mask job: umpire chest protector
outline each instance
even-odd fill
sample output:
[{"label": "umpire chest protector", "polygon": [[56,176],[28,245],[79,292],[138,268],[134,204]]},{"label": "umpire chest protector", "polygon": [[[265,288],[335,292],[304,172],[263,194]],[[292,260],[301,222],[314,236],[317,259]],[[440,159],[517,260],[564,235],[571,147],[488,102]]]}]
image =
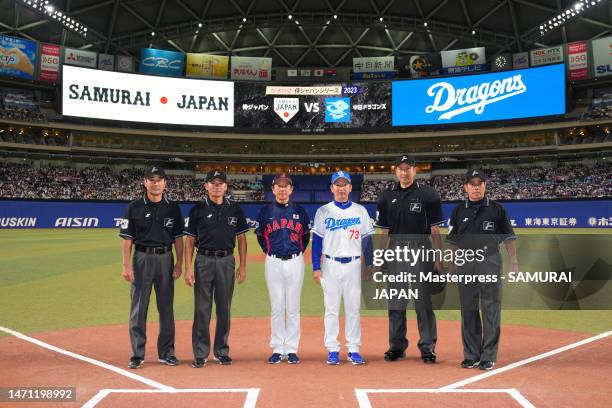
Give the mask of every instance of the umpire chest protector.
[{"label": "umpire chest protector", "polygon": [[384,191],[378,201],[378,212],[376,226],[379,227],[389,229],[389,234],[418,234],[429,235],[431,232],[431,226],[444,223],[444,219],[441,208],[439,195],[436,190],[426,185],[415,181],[412,185],[407,188],[401,188],[399,183],[395,183],[392,187]]}]

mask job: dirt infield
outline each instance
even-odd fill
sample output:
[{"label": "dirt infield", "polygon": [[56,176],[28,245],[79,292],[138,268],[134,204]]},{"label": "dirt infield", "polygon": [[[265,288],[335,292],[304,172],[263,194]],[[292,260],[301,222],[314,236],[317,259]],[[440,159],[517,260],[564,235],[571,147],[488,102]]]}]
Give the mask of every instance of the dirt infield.
[{"label": "dirt infield", "polygon": [[[387,348],[387,323],[385,318],[362,318],[363,354],[368,361],[366,366],[353,366],[345,362],[338,366],[325,365],[326,352],[323,346],[323,318],[303,318],[300,354],[303,363],[293,366],[284,363],[272,366],[265,363],[268,355],[269,318],[234,318],[230,340],[231,354],[235,361],[232,366],[220,366],[212,362],[198,370],[191,368],[191,321],[177,321],[177,357],[183,361],[179,367],[164,367],[156,361],[155,345],[157,324],[149,324],[146,361],[141,369],[123,371],[143,378],[128,378],[123,374],[43,348],[12,336],[0,338],[0,355],[4,358],[0,370],[0,387],[52,386],[77,388],[77,403],[55,403],[51,406],[81,406],[103,389],[133,389],[152,390],[160,387],[184,389],[237,388],[259,388],[256,407],[321,407],[357,407],[364,403],[356,398],[355,389],[433,389],[446,386],[484,372],[457,368],[462,358],[459,322],[439,321],[438,365],[423,365],[416,350],[416,326],[414,320],[409,323],[410,346],[406,360],[390,363],[383,361],[382,354]],[[612,337],[607,337],[504,372],[500,372],[459,388],[466,389],[516,389],[535,406],[612,406],[608,380],[612,375]],[[127,324],[35,334],[31,336],[54,346],[122,369],[126,368],[130,355]],[[589,337],[585,334],[515,326],[503,326],[497,371],[507,365]],[[246,399],[246,393],[216,394],[196,394],[110,393],[99,402],[98,407],[145,406],[189,406],[195,403],[218,407],[243,407]],[[498,408],[521,406],[506,394],[414,393],[367,393],[367,399],[373,408],[411,405],[418,400],[420,406],[466,406],[483,401]],[[20,403],[20,407],[41,407],[40,403],[30,404]]]}]

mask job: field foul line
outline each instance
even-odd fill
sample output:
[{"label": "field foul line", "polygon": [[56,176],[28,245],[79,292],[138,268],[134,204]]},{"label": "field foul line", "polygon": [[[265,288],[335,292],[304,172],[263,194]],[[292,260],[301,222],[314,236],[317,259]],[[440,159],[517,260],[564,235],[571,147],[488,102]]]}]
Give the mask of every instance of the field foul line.
[{"label": "field foul line", "polygon": [[260,390],[259,388],[241,388],[229,389],[223,388],[225,389],[184,389],[162,390],[140,389],[105,389],[101,390],[92,398],[81,407],[84,408],[93,408],[101,401],[111,393],[145,394],[158,393],[174,394],[181,393],[246,393],[247,395],[243,408],[255,408]]},{"label": "field foul line", "polygon": [[612,331],[608,331],[598,335],[590,337],[550,351],[531,357],[521,360],[503,367],[474,376],[448,385],[440,388],[446,390],[451,390],[465,386],[511,370],[530,363],[553,356],[572,349],[579,347],[604,338],[608,337],[612,335]]},{"label": "field foul line", "polygon": [[513,389],[447,389],[440,388],[436,389],[355,389],[355,392],[360,408],[373,408],[368,397],[368,393],[420,393],[443,394],[457,393],[458,394],[467,394],[472,393],[476,394],[481,393],[501,393],[509,395],[512,398],[523,408],[535,408],[518,390],[511,388]]},{"label": "field foul line", "polygon": [[20,339],[36,345],[43,348],[53,351],[96,366],[102,368],[109,370],[118,374],[140,382],[156,389],[164,391],[173,391],[174,388],[149,379],[134,373],[100,361],[95,359],[62,349],[8,328],[0,326],[0,331],[4,332]]}]

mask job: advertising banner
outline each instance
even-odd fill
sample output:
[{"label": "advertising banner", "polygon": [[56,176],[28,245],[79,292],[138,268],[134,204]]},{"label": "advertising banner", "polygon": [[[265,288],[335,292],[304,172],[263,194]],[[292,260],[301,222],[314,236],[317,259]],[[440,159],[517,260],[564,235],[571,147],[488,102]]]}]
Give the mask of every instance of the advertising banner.
[{"label": "advertising banner", "polygon": [[504,53],[497,56],[492,60],[491,65],[491,71],[496,71],[509,70],[513,68],[513,63],[512,54],[508,53]]},{"label": "advertising banner", "polygon": [[34,78],[36,60],[37,46],[36,42],[21,38],[0,35],[0,75],[30,79]]},{"label": "advertising banner", "polygon": [[41,63],[39,73],[39,79],[45,81],[53,82],[57,82],[59,76],[60,54],[60,47],[56,45],[48,44],[41,44]]},{"label": "advertising banner", "polygon": [[394,71],[394,56],[386,56],[384,57],[357,57],[353,58],[353,72],[356,73],[379,72],[385,72]]},{"label": "advertising banner", "polygon": [[130,73],[134,71],[134,64],[133,57],[131,56],[119,55],[115,58],[117,59],[117,63],[116,65],[117,71],[122,72],[128,72]]},{"label": "advertising banner", "polygon": [[521,52],[519,53],[514,53],[513,56],[513,69],[521,69],[528,68],[529,66],[529,53],[527,52]]},{"label": "advertising banner", "polygon": [[475,48],[445,51],[441,51],[442,66],[443,68],[468,66],[473,65],[482,65],[486,64],[486,56],[484,47],[477,47]]},{"label": "advertising banner", "polygon": [[391,123],[391,81],[381,82],[358,82],[347,84],[337,84],[310,86],[267,86],[263,84],[243,83],[236,83],[235,124],[236,128],[279,129],[292,129],[299,132],[317,132],[337,128],[363,128],[367,129],[389,127]]},{"label": "advertising banner", "polygon": [[151,76],[104,71],[64,66],[62,82],[62,99],[63,115],[100,119],[205,126],[234,126],[234,83],[225,81],[213,81],[176,78],[163,78]]},{"label": "advertising banner", "polygon": [[551,66],[515,71],[505,71],[501,72],[450,78],[394,81],[392,89],[393,126],[429,125],[513,119],[564,114],[566,106],[565,99],[565,68],[563,63]]},{"label": "advertising banner", "polygon": [[97,52],[76,49],[70,48],[64,48],[64,55],[63,64],[79,66],[93,68],[97,67]]},{"label": "advertising banner", "polygon": [[592,41],[592,48],[594,71],[595,78],[612,74],[612,36],[608,37],[597,39]]},{"label": "advertising banner", "polygon": [[537,66],[543,65],[554,64],[559,63],[564,61],[563,52],[563,46],[557,46],[548,48],[538,49],[530,51],[530,59],[532,67]]},{"label": "advertising banner", "polygon": [[576,42],[568,44],[568,63],[570,79],[572,81],[587,79],[589,76],[589,72],[587,52],[587,42],[583,41],[581,42]]},{"label": "advertising banner", "polygon": [[150,48],[142,48],[139,69],[139,73],[168,76],[182,76],[184,68],[184,54],[179,52],[170,51]]},{"label": "advertising banner", "polygon": [[272,58],[241,57],[236,56],[232,56],[230,62],[231,60],[231,79],[240,80],[253,80],[270,81],[272,78]]},{"label": "advertising banner", "polygon": [[186,53],[186,76],[189,77],[213,79],[227,79],[229,60],[229,56],[213,55],[197,53]]},{"label": "advertising banner", "polygon": [[115,56],[114,55],[106,54],[99,54],[98,61],[98,69],[112,71],[114,71]]},{"label": "advertising banner", "polygon": [[[119,228],[128,203],[83,202],[40,200],[1,200],[0,205],[0,229],[35,228]],[[572,200],[570,201],[547,201],[507,202],[503,203],[513,226],[519,228],[612,228],[611,200]],[[266,204],[240,204],[248,220],[255,220],[260,209]],[[443,203],[443,211],[446,219],[448,219],[456,203]],[[303,204],[312,219],[320,204]],[[364,203],[372,219],[376,216],[376,203]],[[180,204],[182,212],[186,217],[193,204]]]}]

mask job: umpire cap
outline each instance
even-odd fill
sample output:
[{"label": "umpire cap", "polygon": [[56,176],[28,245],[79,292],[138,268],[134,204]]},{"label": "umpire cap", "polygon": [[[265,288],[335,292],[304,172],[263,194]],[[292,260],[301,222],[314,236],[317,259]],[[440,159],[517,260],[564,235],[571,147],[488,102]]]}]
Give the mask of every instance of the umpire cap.
[{"label": "umpire cap", "polygon": [[416,166],[416,161],[414,156],[407,154],[403,154],[397,158],[394,165],[398,166],[405,163],[406,164],[412,167]]},{"label": "umpire cap", "polygon": [[226,173],[218,169],[215,169],[215,170],[208,172],[205,179],[205,182],[210,182],[215,179],[219,179],[223,181],[225,183],[227,183],[227,178]]},{"label": "umpire cap", "polygon": [[471,169],[466,172],[466,173],[464,177],[464,183],[466,184],[470,182],[473,178],[479,178],[483,181],[486,181],[484,172],[480,170],[476,169]]},{"label": "umpire cap", "polygon": [[145,172],[145,176],[146,178],[150,178],[156,175],[163,179],[167,178],[164,170],[162,167],[154,165]]}]

